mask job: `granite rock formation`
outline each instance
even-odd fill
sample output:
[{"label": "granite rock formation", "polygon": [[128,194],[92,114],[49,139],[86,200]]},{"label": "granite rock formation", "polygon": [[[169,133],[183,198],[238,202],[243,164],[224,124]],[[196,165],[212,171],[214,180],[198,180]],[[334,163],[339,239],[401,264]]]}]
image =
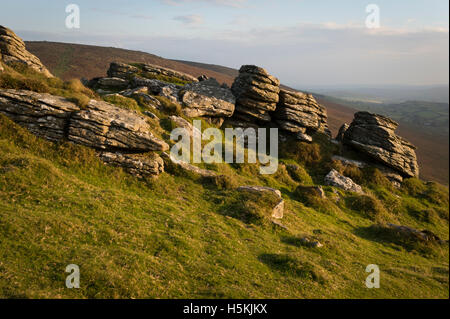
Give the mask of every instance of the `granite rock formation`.
[{"label": "granite rock formation", "polygon": [[54,77],[36,56],[32,54],[26,49],[25,44],[21,38],[16,35],[13,31],[7,28],[0,25],[0,58],[5,64],[16,63],[21,63],[25,64],[31,68],[46,75],[48,77]]},{"label": "granite rock formation", "polygon": [[234,117],[233,115],[234,120],[249,122],[253,122],[257,121],[262,122],[270,122],[271,120],[270,112],[275,111],[279,100],[280,86],[280,81],[276,78],[270,75],[265,69],[251,65],[243,65],[239,71],[239,75],[235,80],[231,89],[236,98],[236,107]]},{"label": "granite rock formation", "polygon": [[343,139],[343,143],[350,146],[380,163],[397,171],[404,177],[419,177],[419,167],[417,161],[415,150],[415,146],[401,137],[395,134],[394,130],[398,127],[398,123],[384,116],[365,112],[357,112],[353,121],[345,132]]},{"label": "granite rock formation", "polygon": [[282,130],[295,134],[299,140],[312,141],[312,139],[309,135],[315,132],[322,132],[330,135],[327,122],[327,113],[324,107],[318,104],[314,97],[310,94],[306,94],[301,92],[297,92],[281,89],[280,94],[280,99],[275,113],[276,122]]},{"label": "granite rock formation", "polygon": [[38,136],[55,142],[65,140],[84,145],[99,151],[100,158],[107,163],[124,167],[128,171],[138,176],[157,175],[163,171],[162,161],[155,154],[147,153],[157,151],[166,151],[169,147],[165,142],[153,135],[145,117],[131,111],[123,109],[102,101],[91,100],[86,108],[82,108],[62,97],[22,90],[0,90],[0,112],[6,115],[19,124]]}]

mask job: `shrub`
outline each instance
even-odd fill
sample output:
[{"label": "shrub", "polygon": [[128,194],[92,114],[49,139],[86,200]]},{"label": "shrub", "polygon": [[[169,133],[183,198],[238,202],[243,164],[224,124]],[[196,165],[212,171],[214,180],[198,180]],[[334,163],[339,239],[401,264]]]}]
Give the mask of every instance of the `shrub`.
[{"label": "shrub", "polygon": [[227,175],[216,175],[218,176],[206,177],[203,180],[207,183],[214,185],[216,188],[220,190],[225,189],[233,189],[237,187],[238,185],[238,181],[234,177]]},{"label": "shrub", "polygon": [[287,164],[286,167],[288,173],[294,181],[301,183],[305,185],[312,185],[313,183],[312,179],[311,177],[303,167],[298,165],[292,164]]},{"label": "shrub", "polygon": [[416,251],[422,254],[428,255],[433,253],[433,249],[436,245],[431,241],[423,241],[420,237],[411,235],[410,233],[404,232],[397,229],[389,226],[383,223],[379,223],[369,227],[365,230],[369,236],[377,240],[396,244],[403,247],[409,251]]},{"label": "shrub", "polygon": [[352,196],[347,198],[348,207],[351,209],[360,213],[366,217],[372,220],[376,220],[383,216],[387,214],[385,209],[381,202],[377,199],[371,196],[367,195],[358,195]]},{"label": "shrub", "polygon": [[410,179],[406,179],[403,181],[401,189],[405,192],[411,196],[416,197],[423,194],[426,190],[426,186],[422,181],[417,178],[408,178]]},{"label": "shrub", "polygon": [[424,196],[429,202],[445,207],[445,206],[449,207],[449,192],[448,188],[444,186],[434,182],[430,182],[426,184],[426,190],[424,194]]},{"label": "shrub", "polygon": [[409,214],[414,218],[419,221],[429,223],[435,224],[438,220],[438,216],[436,212],[431,208],[427,208],[429,209],[414,209],[408,210]]},{"label": "shrub", "polygon": [[273,208],[279,203],[279,198],[273,194],[269,193],[257,193],[233,191],[227,195],[227,203],[221,207],[220,212],[225,215],[238,219],[248,224],[261,225],[265,224],[269,219],[272,213]]},{"label": "shrub", "polygon": [[155,96],[155,98],[159,100],[161,104],[163,112],[169,115],[174,115],[181,116],[182,114],[182,106],[169,100],[168,98],[160,96]]}]

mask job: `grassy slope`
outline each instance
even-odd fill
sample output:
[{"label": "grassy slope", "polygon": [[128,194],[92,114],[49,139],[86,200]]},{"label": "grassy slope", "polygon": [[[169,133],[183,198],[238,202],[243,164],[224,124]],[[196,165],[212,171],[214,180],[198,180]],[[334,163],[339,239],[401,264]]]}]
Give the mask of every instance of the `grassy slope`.
[{"label": "grassy slope", "polygon": [[[70,144],[56,145],[33,136],[4,117],[0,116],[0,297],[75,298],[214,298],[218,297],[245,298],[448,298],[448,246],[432,247],[427,254],[408,250],[402,246],[378,239],[366,228],[374,223],[359,212],[327,202],[320,210],[307,207],[292,195],[297,183],[281,172],[275,176],[263,177],[255,175],[250,165],[236,168],[225,165],[216,165],[212,167],[233,177],[240,184],[264,184],[281,189],[287,202],[284,223],[290,231],[281,230],[267,223],[251,225],[239,217],[238,194],[232,190],[221,190],[186,176],[176,176],[165,173],[156,180],[143,181],[123,173],[121,169],[104,166],[90,149]],[[393,221],[431,230],[448,239],[448,220],[437,219],[431,223],[421,222],[403,212],[389,217]],[[73,263],[81,267],[81,290],[64,289],[66,266]],[[366,265],[374,263],[381,267],[381,289],[367,289],[364,285]],[[314,235],[325,245],[321,250],[298,245],[299,235],[312,235],[320,229],[322,233]],[[418,210],[434,206],[424,200],[414,199],[398,191],[394,191],[403,198],[402,205],[412,205]],[[344,202],[352,195],[344,194]]]}]

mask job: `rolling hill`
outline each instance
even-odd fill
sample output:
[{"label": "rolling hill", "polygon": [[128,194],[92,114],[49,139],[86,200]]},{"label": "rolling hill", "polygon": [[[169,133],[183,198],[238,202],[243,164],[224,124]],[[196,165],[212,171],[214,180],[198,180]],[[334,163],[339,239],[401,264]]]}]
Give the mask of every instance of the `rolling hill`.
[{"label": "rolling hill", "polygon": [[[93,78],[105,75],[109,65],[112,61],[127,62],[142,62],[159,65],[196,76],[205,75],[216,78],[219,82],[231,85],[237,74],[237,70],[217,65],[178,60],[170,60],[148,53],[108,47],[49,42],[26,42],[28,50],[40,58],[43,63],[50,69],[52,73],[64,79],[79,78]],[[449,159],[448,134],[437,134],[427,126],[414,125],[415,121],[399,120],[400,125],[397,131],[399,135],[403,136],[416,145],[419,164],[421,168],[421,177],[426,180],[434,180],[449,185],[449,171],[448,167]],[[352,122],[353,114],[359,110],[366,109],[357,105],[323,95],[315,94],[320,103],[324,105],[328,111],[330,131],[335,135],[342,124]]]}]

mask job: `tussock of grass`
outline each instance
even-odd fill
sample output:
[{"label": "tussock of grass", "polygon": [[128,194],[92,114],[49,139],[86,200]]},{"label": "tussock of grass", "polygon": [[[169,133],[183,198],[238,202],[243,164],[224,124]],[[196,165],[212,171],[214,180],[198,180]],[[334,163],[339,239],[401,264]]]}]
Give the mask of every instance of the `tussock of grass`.
[{"label": "tussock of grass", "polygon": [[366,235],[378,241],[390,243],[400,246],[407,250],[407,251],[414,252],[427,256],[438,253],[442,253],[441,248],[438,244],[430,241],[424,241],[416,237],[397,230],[386,225],[382,223],[378,223],[367,228],[364,231]]},{"label": "tussock of grass", "polygon": [[372,220],[380,220],[386,217],[387,213],[386,209],[384,207],[380,201],[376,198],[369,195],[355,195],[347,198],[346,199],[349,208],[355,211]]},{"label": "tussock of grass", "polygon": [[78,80],[63,81],[57,78],[48,78],[44,75],[32,69],[21,63],[16,63],[6,67],[4,72],[0,74],[0,88],[7,89],[28,90],[40,93],[47,93],[64,97],[82,107],[86,107],[90,100],[98,97],[94,92],[87,88]]},{"label": "tussock of grass", "polygon": [[119,95],[113,94],[115,95],[111,95],[103,97],[103,98],[106,102],[111,103],[126,109],[136,111],[140,111],[141,109],[138,103],[133,99],[129,98]]},{"label": "tussock of grass", "polygon": [[169,100],[168,98],[160,96],[155,96],[156,99],[161,103],[162,109],[165,113],[169,115],[173,115],[182,116],[182,106]]}]

